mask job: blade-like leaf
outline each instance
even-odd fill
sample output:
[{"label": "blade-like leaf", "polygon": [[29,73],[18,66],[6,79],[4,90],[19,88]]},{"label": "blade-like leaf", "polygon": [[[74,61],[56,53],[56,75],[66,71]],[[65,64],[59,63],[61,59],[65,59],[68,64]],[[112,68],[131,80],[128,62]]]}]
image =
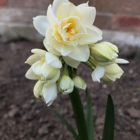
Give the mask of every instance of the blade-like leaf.
[{"label": "blade-like leaf", "polygon": [[80,140],[78,138],[78,134],[76,133],[74,129],[62,116],[55,112],[55,115],[60,119],[62,123],[66,125],[67,128],[72,134],[75,139],[76,140]]},{"label": "blade-like leaf", "polygon": [[113,101],[111,95],[108,95],[108,99],[106,109],[106,114],[104,127],[103,136],[102,140],[113,140],[114,138],[114,106]]},{"label": "blade-like leaf", "polygon": [[87,127],[89,140],[94,140],[94,132],[93,119],[92,106],[90,94],[87,88],[86,91],[86,97],[87,101],[86,112],[86,117],[85,115],[86,121],[86,125]]}]

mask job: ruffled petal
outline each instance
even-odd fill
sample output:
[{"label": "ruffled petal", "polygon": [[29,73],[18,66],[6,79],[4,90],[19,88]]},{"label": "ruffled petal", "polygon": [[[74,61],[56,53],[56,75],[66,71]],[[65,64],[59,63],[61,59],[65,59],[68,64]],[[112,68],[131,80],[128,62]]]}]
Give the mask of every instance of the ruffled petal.
[{"label": "ruffled petal", "polygon": [[56,17],[53,12],[52,7],[53,6],[49,5],[47,13],[47,17],[49,25],[52,27],[57,24],[58,24],[58,21]]},{"label": "ruffled petal", "polygon": [[57,16],[57,12],[59,8],[61,5],[61,4],[65,3],[69,3],[69,1],[67,0],[54,0],[52,8],[53,8],[53,13],[54,11],[55,16]]},{"label": "ruffled petal", "polygon": [[96,10],[95,7],[88,7],[80,6],[82,7],[78,7],[78,11],[80,12],[82,20],[81,21],[83,25],[92,25],[94,22],[96,14]]},{"label": "ruffled petal", "polygon": [[58,57],[48,52],[47,52],[45,56],[47,64],[55,68],[61,68],[62,66],[62,64]]},{"label": "ruffled petal", "polygon": [[74,49],[68,56],[73,59],[79,61],[86,62],[88,59],[90,55],[90,51],[88,45],[80,45],[82,46],[78,46],[74,48]]},{"label": "ruffled petal", "polygon": [[80,13],[78,12],[80,11],[78,11],[76,6],[70,3],[63,3],[58,10],[57,15],[59,21],[70,16],[74,16],[81,17]]},{"label": "ruffled petal", "polygon": [[47,29],[49,26],[47,19],[47,17],[45,16],[38,16],[34,18],[33,19],[33,24],[35,28],[41,35],[45,36]]},{"label": "ruffled petal", "polygon": [[92,75],[91,73],[92,79],[94,82],[98,81],[96,82],[100,82],[100,80],[104,75],[105,71],[104,67],[99,66],[98,65],[92,73]]},{"label": "ruffled petal", "polygon": [[68,56],[63,56],[63,59],[67,64],[68,65],[72,67],[77,69],[80,63],[80,61],[75,60],[71,58]]},{"label": "ruffled petal", "polygon": [[44,85],[43,90],[43,96],[45,101],[48,106],[50,106],[57,97],[57,87],[56,82],[55,84],[49,85]]},{"label": "ruffled petal", "polygon": [[83,45],[86,44],[90,44],[95,43],[100,40],[102,40],[102,31],[96,27],[94,26],[86,26],[87,35],[80,38],[79,39],[79,44]]},{"label": "ruffled petal", "polygon": [[62,56],[67,56],[68,55],[73,51],[74,47],[73,46],[69,46],[64,44],[57,41],[52,42],[54,43],[54,48],[60,53],[61,53]]}]

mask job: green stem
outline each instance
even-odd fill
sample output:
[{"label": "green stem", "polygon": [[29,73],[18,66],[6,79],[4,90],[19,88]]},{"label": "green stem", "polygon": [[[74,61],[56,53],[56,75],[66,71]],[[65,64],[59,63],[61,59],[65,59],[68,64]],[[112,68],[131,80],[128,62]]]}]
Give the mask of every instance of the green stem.
[{"label": "green stem", "polygon": [[80,140],[88,140],[88,137],[86,125],[84,114],[83,108],[79,94],[78,90],[75,88],[74,89],[74,90],[71,94],[70,92],[70,97],[74,113],[75,118],[78,131],[79,139]]},{"label": "green stem", "polygon": [[88,61],[86,62],[84,62],[82,63],[89,67],[93,70],[96,68],[92,65],[94,64],[90,64],[92,63]]},{"label": "green stem", "polygon": [[65,62],[64,69],[62,75],[69,75],[67,65]]}]

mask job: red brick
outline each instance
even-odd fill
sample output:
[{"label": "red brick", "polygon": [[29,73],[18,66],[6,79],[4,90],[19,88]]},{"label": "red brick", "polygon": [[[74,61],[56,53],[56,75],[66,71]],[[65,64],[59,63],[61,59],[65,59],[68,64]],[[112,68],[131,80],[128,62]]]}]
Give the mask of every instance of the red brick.
[{"label": "red brick", "polygon": [[113,20],[113,29],[127,30],[131,31],[129,30],[136,31],[140,31],[140,16],[136,17],[138,16],[128,16],[118,15],[114,15]]},{"label": "red brick", "polygon": [[41,10],[45,10],[43,9],[47,10],[48,6],[48,5],[52,3],[52,0],[9,0],[9,7],[25,8],[33,9],[33,8],[37,10],[40,9]]},{"label": "red brick", "polygon": [[0,0],[0,7],[4,7],[8,6],[8,1],[6,0]]},{"label": "red brick", "polygon": [[[11,7],[26,8],[36,8],[41,10],[42,8],[44,10],[48,8],[48,5],[53,3],[53,0],[9,0],[9,6]],[[72,0],[70,1],[76,5],[83,3],[85,3],[88,1],[86,0]]]},{"label": "red brick", "polygon": [[140,0],[96,0],[96,7],[99,12],[106,12],[118,14],[135,14],[139,15],[140,13]]},{"label": "red brick", "polygon": [[98,27],[98,28],[105,29],[111,29],[112,21],[112,15],[110,14],[97,14],[94,25]]}]

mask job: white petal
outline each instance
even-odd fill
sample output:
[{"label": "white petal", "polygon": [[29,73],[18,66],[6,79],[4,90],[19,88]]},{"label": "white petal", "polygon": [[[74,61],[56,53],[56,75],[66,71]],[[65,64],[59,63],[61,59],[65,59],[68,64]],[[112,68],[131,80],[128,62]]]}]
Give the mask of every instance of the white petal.
[{"label": "white petal", "polygon": [[51,46],[50,46],[48,41],[46,37],[43,42],[44,45],[47,50],[51,53],[55,55],[60,56],[61,54],[57,51]]},{"label": "white petal", "polygon": [[55,68],[61,68],[62,66],[62,64],[58,57],[48,52],[47,52],[45,57],[46,59],[47,64]]},{"label": "white petal", "polygon": [[74,49],[68,56],[73,59],[79,61],[86,62],[88,59],[90,55],[90,51],[88,45],[80,45],[82,46],[78,46],[74,48]]},{"label": "white petal", "polygon": [[124,59],[117,58],[115,61],[115,63],[122,64],[128,64],[130,62]]},{"label": "white petal", "polygon": [[53,32],[52,28],[48,28],[46,36],[47,40],[48,38],[49,44],[52,48],[52,45],[54,49],[59,53],[64,56],[66,56],[72,52],[73,48],[72,46],[68,46],[63,43],[60,42],[52,38],[52,32]]},{"label": "white petal", "polygon": [[72,67],[77,69],[80,63],[80,61],[77,61],[73,59],[68,56],[63,56],[63,59],[67,64],[68,65]]},{"label": "white petal", "polygon": [[47,18],[50,26],[52,27],[57,24],[58,24],[58,21],[54,14],[52,10],[52,6],[50,5],[49,5],[47,13]]},{"label": "white petal", "polygon": [[47,19],[47,17],[45,16],[38,16],[34,18],[33,19],[33,24],[36,29],[41,35],[45,36],[47,29],[49,26]]},{"label": "white petal", "polygon": [[39,55],[35,54],[32,55],[27,59],[25,63],[29,64],[30,65],[31,65],[40,60],[41,59]]},{"label": "white petal", "polygon": [[86,26],[87,35],[80,38],[79,40],[79,44],[83,45],[86,44],[90,44],[95,43],[100,40],[102,40],[102,31],[96,27],[94,26]]},{"label": "white petal", "polygon": [[42,61],[38,61],[32,65],[32,69],[35,74],[41,76],[42,76],[42,74],[41,70],[43,65]]},{"label": "white petal", "polygon": [[73,51],[74,47],[73,46],[69,46],[64,44],[57,41],[54,41],[54,47],[57,51],[61,53],[62,56],[67,56],[68,55]]},{"label": "white petal", "polygon": [[57,86],[55,82],[55,84],[49,85],[44,85],[43,90],[43,96],[45,100],[46,104],[48,104],[49,107],[57,97]]},{"label": "white petal", "polygon": [[95,7],[85,7],[81,6],[83,7],[78,7],[78,11],[80,12],[82,19],[81,21],[83,25],[92,25],[95,19],[96,14],[96,10]]},{"label": "white petal", "polygon": [[37,80],[38,79],[35,73],[33,72],[32,67],[26,72],[25,78],[26,77],[28,79],[33,80]]},{"label": "white petal", "polygon": [[56,16],[57,16],[57,12],[59,8],[61,5],[61,4],[65,3],[69,3],[69,1],[67,0],[54,0],[52,8],[53,8],[53,11]]},{"label": "white petal", "polygon": [[77,6],[77,8],[81,8],[88,7],[88,5],[89,1],[86,3],[84,3]]},{"label": "white petal", "polygon": [[41,95],[42,97],[42,92],[43,86],[44,84],[39,81],[35,84],[33,91],[36,98],[42,98]]},{"label": "white petal", "polygon": [[50,85],[56,83],[56,82],[60,77],[60,68],[57,73],[53,79],[46,81],[48,82],[44,85]]},{"label": "white petal", "polygon": [[74,87],[74,83],[75,82],[71,81],[71,88],[69,89],[64,91],[63,94],[66,95],[67,95],[73,91]]},{"label": "white petal", "polygon": [[82,17],[81,16],[79,11],[78,11],[76,6],[70,3],[63,3],[58,10],[57,15],[59,21],[60,21],[65,18],[72,16]]},{"label": "white petal", "polygon": [[32,49],[31,52],[37,54],[41,55],[45,55],[46,53],[46,51],[41,49]]},{"label": "white petal", "polygon": [[91,73],[92,79],[94,82],[98,81],[96,82],[100,82],[100,80],[104,75],[105,71],[104,67],[99,66],[98,65],[92,73],[92,75]]},{"label": "white petal", "polygon": [[70,40],[73,40],[80,37],[87,35],[86,28],[85,30],[84,26],[80,25],[79,30],[78,28],[78,33],[70,38]]},{"label": "white petal", "polygon": [[44,62],[41,69],[41,74],[46,78],[50,79],[54,78],[54,77],[57,73],[59,69],[51,67],[49,64],[48,66],[46,62]]}]

